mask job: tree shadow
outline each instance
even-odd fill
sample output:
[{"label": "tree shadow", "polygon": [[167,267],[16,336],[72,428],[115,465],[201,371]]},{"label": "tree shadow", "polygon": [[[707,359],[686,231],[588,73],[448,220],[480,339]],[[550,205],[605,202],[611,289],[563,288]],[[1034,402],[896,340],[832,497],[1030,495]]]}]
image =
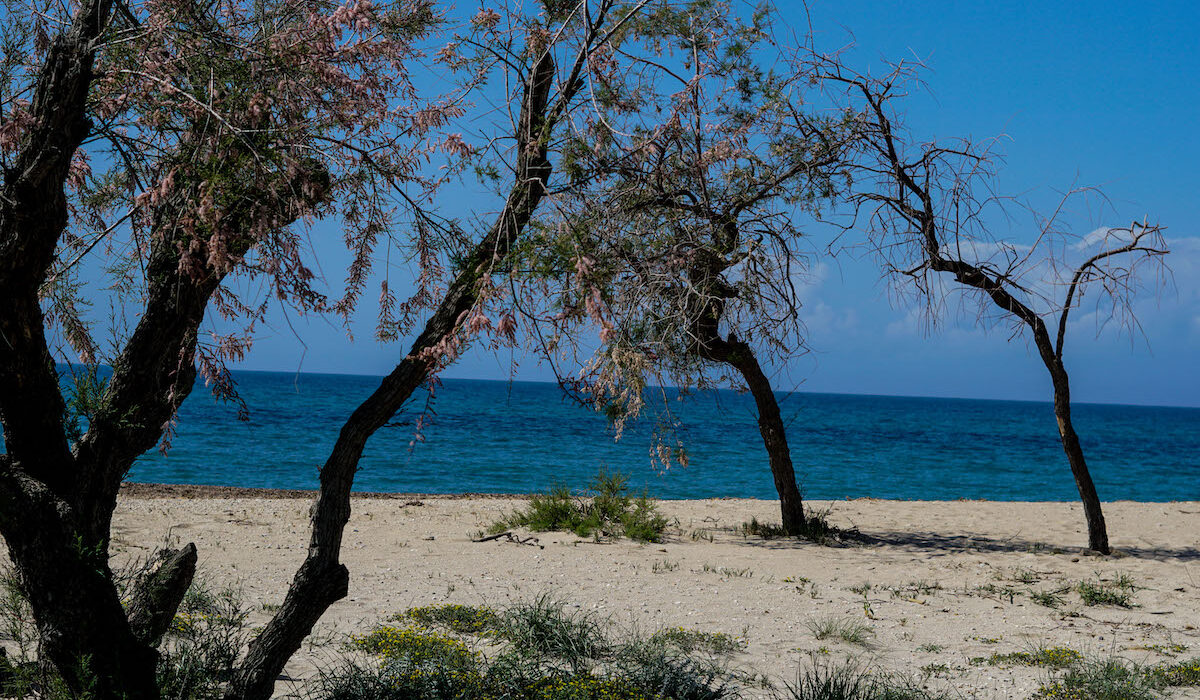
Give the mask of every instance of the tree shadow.
[{"label": "tree shadow", "polygon": [[997,538],[973,534],[952,534],[923,531],[882,531],[862,532],[852,529],[824,542],[792,537],[780,537],[764,538],[752,535],[742,538],[746,545],[770,549],[804,549],[816,547],[851,548],[884,548],[907,552],[917,552],[932,556],[941,556],[953,554],[1006,552],[1019,553],[1070,554],[1108,559],[1129,557],[1149,560],[1186,562],[1200,560],[1200,547],[1193,546],[1173,547],[1134,546],[1116,547],[1113,556],[1106,557],[1084,547],[1072,546],[1015,536],[1006,538]]}]

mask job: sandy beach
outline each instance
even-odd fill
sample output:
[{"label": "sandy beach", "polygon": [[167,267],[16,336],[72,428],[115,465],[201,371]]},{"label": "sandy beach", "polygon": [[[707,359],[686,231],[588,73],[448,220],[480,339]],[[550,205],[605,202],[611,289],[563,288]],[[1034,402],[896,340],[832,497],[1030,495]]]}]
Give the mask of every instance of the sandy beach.
[{"label": "sandy beach", "polygon": [[[1091,657],[1121,656],[1143,664],[1200,656],[1200,502],[1110,503],[1104,507],[1117,557],[1096,557],[1085,551],[1081,508],[1075,503],[939,502],[861,500],[809,503],[810,507],[829,509],[831,523],[863,533],[863,543],[835,547],[742,535],[739,527],[753,516],[766,523],[779,520],[776,503],[730,499],[660,502],[660,509],[675,522],[664,544],[596,543],[563,533],[537,533],[539,547],[506,541],[472,542],[479,531],[525,502],[517,498],[397,496],[355,499],[342,557],[351,572],[350,595],[327,613],[316,637],[334,641],[411,607],[445,602],[498,606],[546,593],[640,631],[679,626],[740,636],[748,643],[735,662],[778,683],[788,681],[809,658],[853,657],[937,687],[958,689],[967,698],[1027,698],[1048,677],[1042,668],[987,664],[991,656],[1049,646],[1067,646]],[[306,548],[308,500],[298,493],[264,493],[200,488],[167,490],[141,487],[126,491],[116,512],[114,549],[119,561],[143,557],[165,541],[198,545],[202,576],[212,584],[240,586],[258,625],[280,599]],[[1086,605],[1072,588],[1079,582],[1110,583],[1123,574],[1136,585],[1131,608]],[[870,627],[867,645],[814,637],[815,622],[847,619]],[[287,671],[301,680],[325,662],[334,643],[323,650],[306,648]],[[1055,594],[1063,601],[1055,608],[1034,602],[1038,593]],[[1171,697],[1200,697],[1194,688]],[[295,691],[285,683],[279,693]]]}]

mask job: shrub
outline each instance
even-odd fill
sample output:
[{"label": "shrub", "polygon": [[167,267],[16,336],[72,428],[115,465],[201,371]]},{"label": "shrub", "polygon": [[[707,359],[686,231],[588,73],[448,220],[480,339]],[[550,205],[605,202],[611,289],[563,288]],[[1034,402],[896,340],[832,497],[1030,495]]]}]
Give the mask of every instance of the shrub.
[{"label": "shrub", "polygon": [[494,523],[488,530],[493,534],[515,527],[524,527],[534,531],[570,531],[581,537],[614,537],[622,535],[639,542],[660,542],[670,521],[660,514],[654,501],[644,496],[634,498],[628,494],[627,476],[602,470],[594,477],[586,491],[576,497],[567,487],[555,487],[549,493],[533,495],[526,509],[516,511]]},{"label": "shrub", "polygon": [[1154,683],[1138,668],[1116,659],[1103,661],[1079,663],[1071,668],[1057,680],[1041,687],[1030,700],[1152,700],[1159,697]]},{"label": "shrub", "polygon": [[1064,668],[1072,665],[1082,660],[1082,655],[1077,651],[1064,647],[1042,647],[1031,651],[1022,651],[1003,654],[994,654],[986,660],[989,665],[1015,665],[1042,666],[1056,668]]},{"label": "shrub", "polygon": [[[316,700],[473,700],[481,698],[502,698],[516,700],[719,700],[736,695],[739,677],[712,657],[693,654],[701,645],[716,649],[726,644],[727,635],[609,635],[608,624],[591,615],[573,610],[546,595],[531,601],[493,612],[495,619],[467,606],[434,606],[412,609],[392,619],[440,625],[456,634],[477,636],[475,623],[460,625],[463,620],[487,619],[495,624],[486,655],[472,650],[462,639],[426,629],[383,626],[353,640],[353,646],[374,657],[366,663],[350,661],[322,674],[309,695]],[[450,627],[456,624],[466,630],[456,633]]]}]

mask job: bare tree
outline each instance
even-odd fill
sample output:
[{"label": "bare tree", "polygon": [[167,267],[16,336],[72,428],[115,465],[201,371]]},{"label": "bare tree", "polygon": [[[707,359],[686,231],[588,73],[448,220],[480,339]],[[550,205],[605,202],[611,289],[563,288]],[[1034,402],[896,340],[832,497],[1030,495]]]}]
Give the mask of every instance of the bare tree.
[{"label": "bare tree", "polygon": [[850,72],[838,58],[817,56],[812,64],[829,86],[845,90],[847,118],[857,124],[861,151],[853,163],[854,187],[849,195],[857,216],[850,227],[865,229],[889,276],[898,283],[910,283],[924,301],[937,306],[947,293],[939,275],[948,275],[954,282],[977,293],[981,304],[998,310],[1030,338],[1051,379],[1058,433],[1084,508],[1090,549],[1107,555],[1111,551],[1100,499],[1090,474],[1080,440],[1072,421],[1069,378],[1064,360],[1064,346],[1072,311],[1098,286],[1097,309],[1102,317],[1114,318],[1131,329],[1137,327],[1132,304],[1148,265],[1153,280],[1162,281],[1162,257],[1168,253],[1159,226],[1140,221],[1120,227],[1102,227],[1080,240],[1062,223],[1068,203],[1091,192],[1088,188],[1070,190],[1050,216],[1036,216],[1030,245],[999,240],[992,232],[984,210],[1000,201],[987,188],[995,166],[990,150],[966,140],[948,144],[913,142],[898,122],[897,101],[915,76],[915,67],[901,64],[881,79]]}]

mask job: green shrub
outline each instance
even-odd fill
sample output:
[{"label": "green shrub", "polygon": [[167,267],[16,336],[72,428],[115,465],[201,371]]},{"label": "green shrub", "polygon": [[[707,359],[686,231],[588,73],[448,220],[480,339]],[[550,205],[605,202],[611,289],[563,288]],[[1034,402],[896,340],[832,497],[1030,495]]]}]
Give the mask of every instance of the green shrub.
[{"label": "green shrub", "polygon": [[1162,686],[1177,687],[1190,686],[1188,687],[1200,686],[1200,657],[1188,661],[1172,664],[1166,664],[1153,667],[1147,671],[1147,675],[1151,681]]},{"label": "green shrub", "polygon": [[194,582],[186,594],[168,632],[160,645],[161,655],[157,675],[162,698],[180,700],[219,698],[222,688],[249,637],[247,622],[248,616],[239,591],[231,588],[215,591],[203,582]]},{"label": "green shrub", "polygon": [[1159,697],[1155,682],[1137,667],[1116,659],[1080,663],[1073,666],[1058,679],[1041,687],[1030,700],[1153,700]]},{"label": "green shrub", "polygon": [[1076,589],[1083,603],[1090,606],[1104,605],[1127,608],[1133,607],[1132,597],[1137,588],[1127,576],[1119,575],[1113,583],[1082,581],[1077,584]]},{"label": "green shrub", "polygon": [[523,527],[535,531],[569,531],[581,537],[611,537],[624,536],[639,542],[660,542],[670,521],[660,514],[654,501],[644,496],[635,498],[628,494],[627,476],[602,470],[590,483],[588,489],[576,497],[567,487],[555,487],[549,493],[533,495],[526,509],[516,511],[494,523],[488,530],[493,534],[515,527]]},{"label": "green shrub", "polygon": [[[828,545],[847,540],[853,540],[859,536],[856,530],[842,530],[830,524],[827,519],[831,509],[821,511],[809,509],[804,513],[804,522],[799,537],[810,540],[816,543]],[[756,517],[752,517],[750,521],[742,524],[741,535],[746,536],[754,535],[767,539],[781,538],[788,536],[781,525],[759,522]]]},{"label": "green shrub", "polygon": [[473,665],[477,656],[464,642],[452,637],[418,627],[399,628],[392,626],[380,626],[365,635],[352,638],[353,646],[388,662],[400,661],[411,667],[463,667]]},{"label": "green shrub", "polygon": [[[350,661],[322,674],[309,695],[314,700],[481,700],[485,698],[515,700],[720,700],[737,695],[738,674],[725,668],[715,657],[692,653],[708,639],[698,633],[685,636],[693,644],[679,644],[680,635],[610,635],[609,625],[596,617],[570,608],[546,595],[493,613],[496,619],[466,606],[435,606],[415,608],[392,619],[427,623],[451,630],[449,635],[423,628],[383,626],[353,640],[353,646],[371,655],[369,661]],[[475,621],[482,617],[495,625],[483,655],[452,634],[477,636]],[[715,634],[707,643],[718,648],[712,641],[726,638]],[[465,631],[454,632],[450,625],[457,625]]]}]

